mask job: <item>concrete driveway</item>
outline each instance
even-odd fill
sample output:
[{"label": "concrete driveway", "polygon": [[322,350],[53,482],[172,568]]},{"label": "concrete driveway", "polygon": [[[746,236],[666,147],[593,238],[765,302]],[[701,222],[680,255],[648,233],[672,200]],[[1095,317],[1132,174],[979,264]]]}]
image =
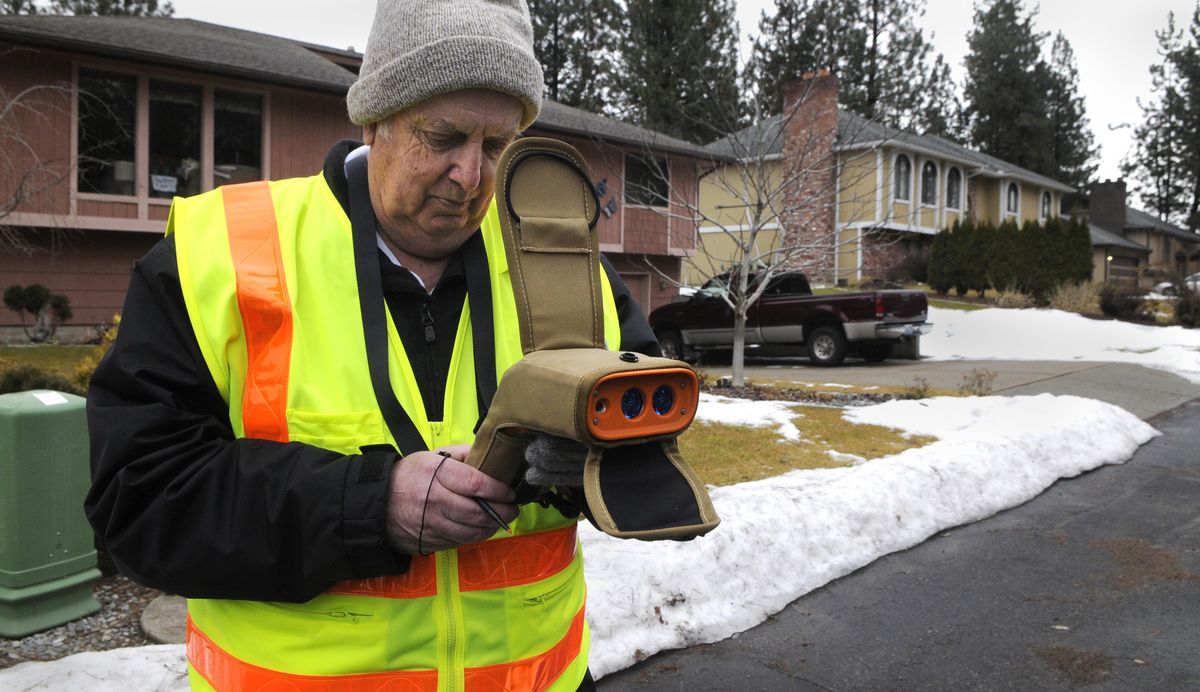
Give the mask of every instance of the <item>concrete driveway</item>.
[{"label": "concrete driveway", "polygon": [[[850,361],[836,368],[813,367],[804,358],[755,359],[746,366],[746,377],[752,381],[781,380],[820,384],[831,383],[865,386],[876,385],[908,387],[920,378],[936,389],[957,390],[967,374],[974,370],[996,373],[992,388],[995,395],[1031,395],[1044,393],[1076,395],[1114,403],[1145,420],[1200,397],[1200,386],[1171,373],[1129,364],[1074,361],[1009,361],[993,360],[917,361],[895,360],[878,363]],[[701,368],[713,378],[730,374],[730,367],[705,365]]]}]

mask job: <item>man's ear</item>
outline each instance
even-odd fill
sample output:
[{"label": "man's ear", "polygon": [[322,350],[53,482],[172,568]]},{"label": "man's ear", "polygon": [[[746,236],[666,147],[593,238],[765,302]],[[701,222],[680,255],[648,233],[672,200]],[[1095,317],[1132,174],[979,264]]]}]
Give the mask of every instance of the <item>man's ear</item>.
[{"label": "man's ear", "polygon": [[363,124],[363,140],[366,145],[371,146],[375,139],[378,123],[374,122]]}]

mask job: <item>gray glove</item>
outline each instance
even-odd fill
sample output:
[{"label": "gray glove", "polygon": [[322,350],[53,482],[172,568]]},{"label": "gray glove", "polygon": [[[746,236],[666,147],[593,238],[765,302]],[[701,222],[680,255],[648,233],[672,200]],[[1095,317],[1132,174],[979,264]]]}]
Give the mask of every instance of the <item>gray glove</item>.
[{"label": "gray glove", "polygon": [[525,449],[525,459],[528,465],[524,478],[528,484],[545,487],[581,487],[583,483],[583,471],[588,451],[585,446],[575,440],[540,433]]}]

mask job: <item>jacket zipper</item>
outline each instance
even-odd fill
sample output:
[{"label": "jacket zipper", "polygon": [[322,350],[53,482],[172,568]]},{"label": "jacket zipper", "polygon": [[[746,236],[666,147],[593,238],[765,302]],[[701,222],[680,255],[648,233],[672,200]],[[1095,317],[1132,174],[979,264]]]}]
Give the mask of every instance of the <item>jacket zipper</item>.
[{"label": "jacket zipper", "polygon": [[457,553],[454,549],[436,552],[439,587],[442,597],[442,615],[445,626],[445,644],[442,670],[439,677],[444,679],[444,685],[439,685],[439,692],[456,692],[461,689],[464,683],[464,654],[460,641],[461,631],[461,605],[457,587],[458,576]]},{"label": "jacket zipper", "polygon": [[429,420],[443,420],[444,397],[442,389],[443,385],[440,381],[438,369],[433,345],[437,338],[429,302],[425,301],[421,305],[419,311],[420,322],[424,330],[425,350],[426,361],[429,365],[430,379],[430,392],[431,400],[426,412]]}]

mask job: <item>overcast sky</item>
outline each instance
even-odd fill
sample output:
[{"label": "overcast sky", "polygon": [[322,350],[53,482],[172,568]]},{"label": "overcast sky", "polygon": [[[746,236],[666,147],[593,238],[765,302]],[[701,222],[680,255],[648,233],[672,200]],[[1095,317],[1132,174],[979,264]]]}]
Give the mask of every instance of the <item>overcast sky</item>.
[{"label": "overcast sky", "polygon": [[[1136,99],[1149,96],[1149,65],[1158,60],[1154,32],[1165,26],[1168,12],[1175,11],[1178,23],[1187,26],[1195,0],[1041,0],[1036,25],[1042,32],[1064,32],[1076,54],[1080,76],[1080,88],[1086,99],[1087,110],[1101,153],[1100,178],[1117,177],[1119,162],[1130,150],[1130,129],[1124,126],[1141,119]],[[364,49],[375,5],[374,0],[343,0],[333,3],[297,3],[290,0],[174,0],[176,16],[193,18],[331,46]],[[920,22],[937,51],[945,55],[960,83],[964,73],[962,62],[967,50],[966,37],[973,23],[973,3],[968,0],[927,0],[927,12]],[[774,9],[774,0],[738,0],[738,17],[744,35],[756,33],[760,12]],[[1026,0],[1027,7],[1036,3]]]}]

